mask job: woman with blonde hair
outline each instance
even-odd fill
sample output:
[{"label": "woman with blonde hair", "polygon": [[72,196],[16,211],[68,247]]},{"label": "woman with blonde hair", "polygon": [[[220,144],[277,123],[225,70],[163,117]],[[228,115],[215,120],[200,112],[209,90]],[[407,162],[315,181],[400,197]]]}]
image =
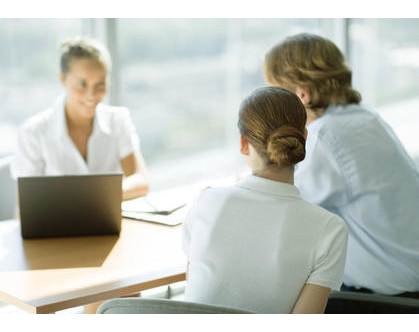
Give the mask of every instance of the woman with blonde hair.
[{"label": "woman with blonde hair", "polygon": [[307,113],[307,125],[308,134],[306,159],[297,167],[295,180],[303,198],[343,217],[348,227],[349,239],[344,281],[345,289],[360,290],[390,295],[419,296],[419,209],[416,201],[419,196],[419,177],[417,168],[391,129],[379,116],[360,104],[361,96],[351,85],[352,72],[344,62],[344,56],[333,42],[320,36],[305,33],[289,37],[271,49],[266,55],[264,67],[265,78],[272,85],[286,88],[296,93],[304,105]]},{"label": "woman with blonde hair", "polygon": [[343,220],[324,209],[304,201],[294,185],[294,166],[305,158],[305,131],[306,115],[303,104],[294,93],[276,87],[265,87],[255,91],[242,102],[239,113],[240,149],[252,171],[252,175],[231,187],[209,189],[203,192],[191,207],[183,226],[183,246],[189,260],[185,300],[209,304],[238,308],[258,313],[323,313],[331,289],[339,289],[342,282],[346,251],[347,231]]},{"label": "woman with blonde hair", "polygon": [[[111,58],[105,46],[96,40],[86,37],[77,36],[65,40],[60,47],[60,80],[65,91],[50,108],[31,117],[24,123],[19,132],[17,148],[11,170],[13,177],[53,175],[75,175],[116,172],[123,172],[122,195],[124,200],[146,195],[149,190],[148,176],[144,160],[140,151],[139,139],[128,109],[124,107],[109,106],[101,103],[106,94],[111,66]],[[85,306],[85,313],[95,313],[100,303]]]},{"label": "woman with blonde hair", "polygon": [[105,46],[98,41],[87,37],[76,36],[67,39],[60,45],[60,79],[65,93],[57,99],[52,107],[31,117],[24,123],[19,132],[17,149],[12,167],[12,174],[15,178],[23,176],[69,175],[116,172],[121,170],[125,176],[123,182],[123,199],[129,199],[147,194],[149,188],[145,164],[139,149],[139,140],[128,109],[123,107],[109,106],[101,103],[106,94],[111,66],[111,58]]}]

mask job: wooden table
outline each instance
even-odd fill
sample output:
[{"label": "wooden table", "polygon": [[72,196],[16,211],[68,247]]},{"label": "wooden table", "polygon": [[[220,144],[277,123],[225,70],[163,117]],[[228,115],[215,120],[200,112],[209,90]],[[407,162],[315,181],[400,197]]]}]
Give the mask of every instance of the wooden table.
[{"label": "wooden table", "polygon": [[144,290],[185,280],[186,260],[181,248],[180,233],[180,226],[173,227],[123,219],[121,236],[98,236],[23,240],[20,234],[20,225],[18,220],[0,221],[0,300],[16,306],[31,313],[51,313],[56,311],[135,293]]}]

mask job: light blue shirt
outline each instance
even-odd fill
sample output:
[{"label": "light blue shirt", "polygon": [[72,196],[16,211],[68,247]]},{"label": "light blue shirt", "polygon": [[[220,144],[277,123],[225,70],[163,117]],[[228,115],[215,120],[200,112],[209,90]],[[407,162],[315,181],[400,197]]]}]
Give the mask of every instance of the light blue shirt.
[{"label": "light blue shirt", "polygon": [[382,294],[396,294],[409,291],[419,291],[419,176],[417,168],[389,126],[376,114],[359,105],[329,106],[324,115],[310,124],[307,128],[306,158],[296,166],[295,183],[300,190],[302,197],[310,202],[317,204],[342,217],[348,225],[349,235],[344,281],[347,286],[365,287]]}]

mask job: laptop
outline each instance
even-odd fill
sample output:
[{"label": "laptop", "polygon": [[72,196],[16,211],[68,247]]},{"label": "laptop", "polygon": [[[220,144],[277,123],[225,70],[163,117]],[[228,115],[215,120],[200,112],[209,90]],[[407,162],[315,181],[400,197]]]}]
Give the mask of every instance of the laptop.
[{"label": "laptop", "polygon": [[25,177],[18,178],[18,191],[22,237],[26,239],[33,238],[80,236],[105,235],[119,235],[121,228],[122,174],[108,174],[57,176]]}]

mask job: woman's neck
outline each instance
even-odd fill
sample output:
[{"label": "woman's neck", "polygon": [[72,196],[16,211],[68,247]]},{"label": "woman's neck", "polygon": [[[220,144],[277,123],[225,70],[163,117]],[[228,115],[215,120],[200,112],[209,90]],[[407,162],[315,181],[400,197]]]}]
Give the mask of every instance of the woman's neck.
[{"label": "woman's neck", "polygon": [[319,118],[323,115],[325,111],[324,109],[320,110],[319,110],[315,112],[312,110],[308,108],[306,108],[306,112],[307,116],[306,126],[307,126],[311,123]]},{"label": "woman's neck", "polygon": [[66,121],[68,129],[77,129],[77,131],[81,130],[82,131],[86,131],[90,132],[92,130],[93,126],[93,119],[85,118],[78,116],[77,111],[76,111],[67,104],[65,106],[65,113]]},{"label": "woman's neck", "polygon": [[256,170],[258,169],[253,169],[252,172],[253,175],[271,180],[276,181],[287,183],[293,185],[294,185],[294,167],[285,167],[283,168],[267,168]]}]

